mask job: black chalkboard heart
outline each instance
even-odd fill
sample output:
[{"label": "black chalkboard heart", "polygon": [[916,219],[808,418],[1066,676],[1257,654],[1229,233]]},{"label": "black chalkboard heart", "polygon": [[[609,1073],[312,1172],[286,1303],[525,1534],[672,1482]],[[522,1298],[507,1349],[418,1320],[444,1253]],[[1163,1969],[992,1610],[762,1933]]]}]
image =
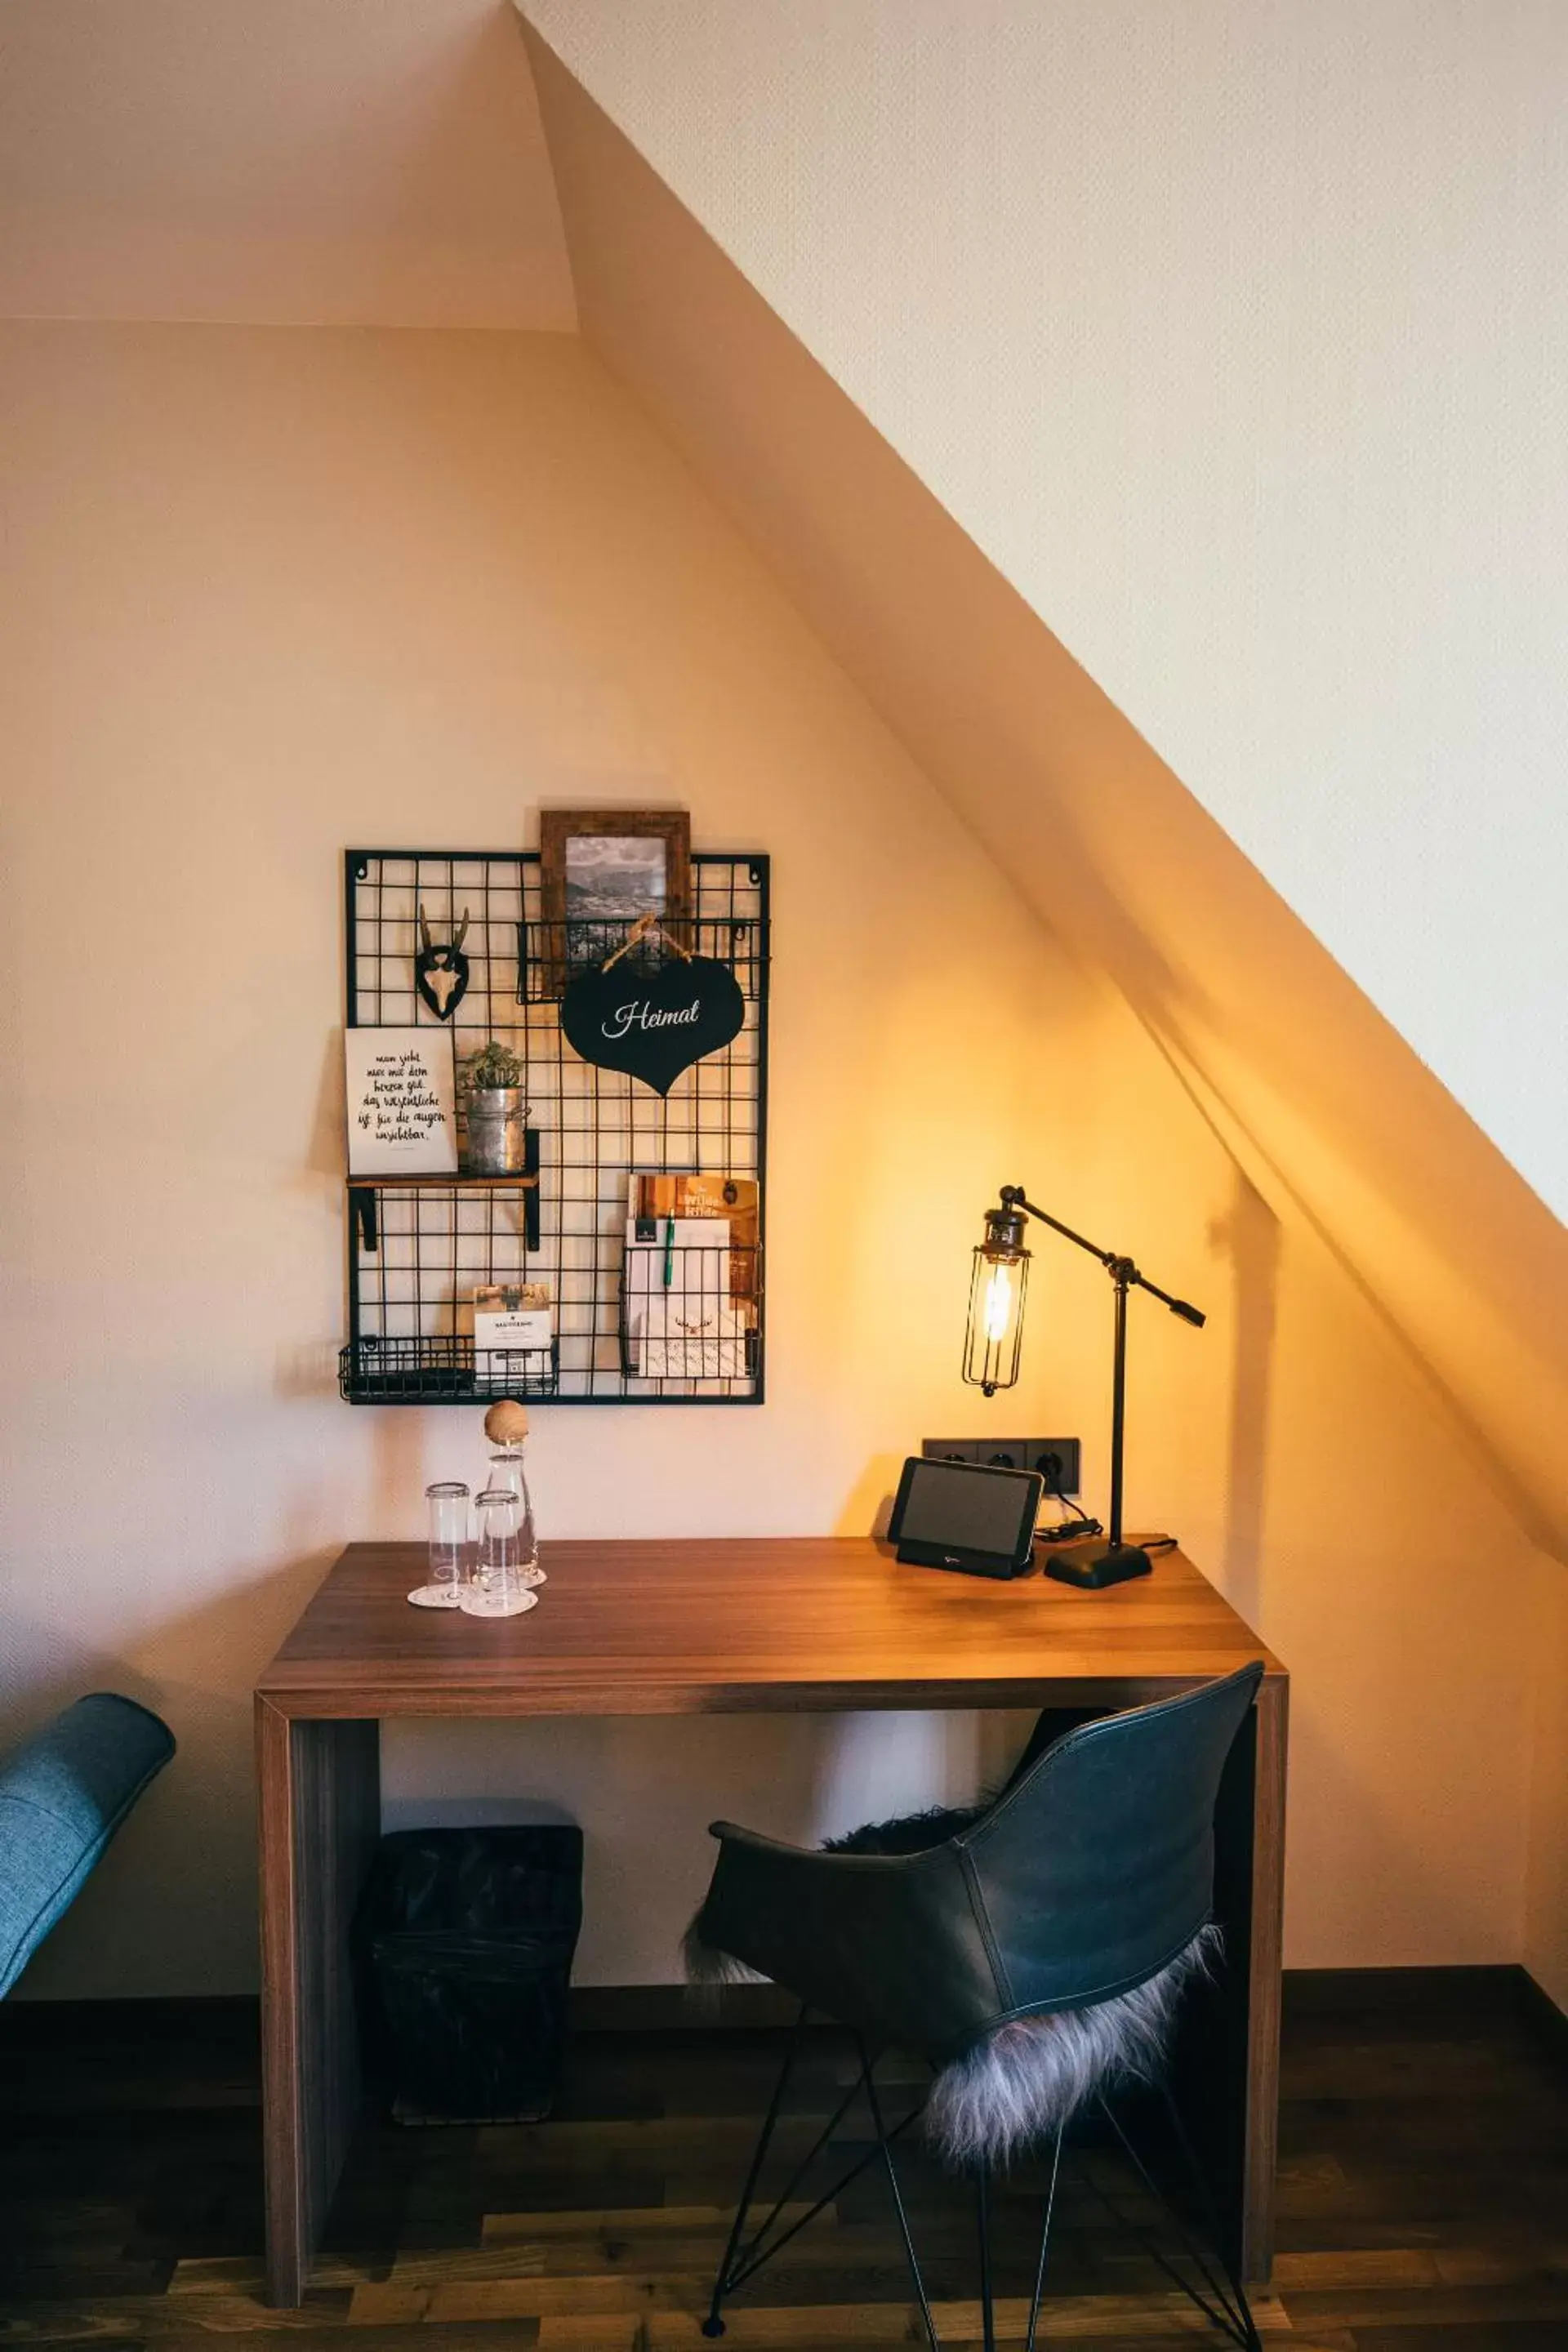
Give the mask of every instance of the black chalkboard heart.
[{"label": "black chalkboard heart", "polygon": [[562,1026],[570,1044],[586,1062],[627,1073],[666,1096],[682,1070],[729,1044],[742,1029],[745,1013],[742,992],[730,970],[717,961],[700,956],[652,963],[645,960],[617,960],[609,967],[582,973],[568,987],[562,1006]]}]

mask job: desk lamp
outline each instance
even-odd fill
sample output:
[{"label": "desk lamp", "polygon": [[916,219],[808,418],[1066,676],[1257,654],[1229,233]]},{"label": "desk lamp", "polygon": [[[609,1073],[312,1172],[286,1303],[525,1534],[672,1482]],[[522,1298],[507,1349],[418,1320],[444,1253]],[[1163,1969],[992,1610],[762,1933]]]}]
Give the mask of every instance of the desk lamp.
[{"label": "desk lamp", "polygon": [[1142,1287],[1187,1323],[1202,1328],[1205,1314],[1146,1279],[1131,1259],[1102,1249],[1028,1201],[1019,1186],[1004,1186],[998,1206],[984,1212],[984,1237],[975,1248],[963,1377],[967,1384],[979,1386],[987,1396],[1016,1383],[1020,1361],[1023,1314],[1031,1253],[1024,1243],[1025,1218],[1035,1219],[1098,1259],[1111,1277],[1115,1298],[1110,1520],[1107,1536],[1066,1540],[1050,1548],[1044,1564],[1046,1574],[1076,1586],[1100,1589],[1150,1572],[1150,1557],[1142,1548],[1122,1541],[1122,1513],[1127,1297],[1131,1287]]}]

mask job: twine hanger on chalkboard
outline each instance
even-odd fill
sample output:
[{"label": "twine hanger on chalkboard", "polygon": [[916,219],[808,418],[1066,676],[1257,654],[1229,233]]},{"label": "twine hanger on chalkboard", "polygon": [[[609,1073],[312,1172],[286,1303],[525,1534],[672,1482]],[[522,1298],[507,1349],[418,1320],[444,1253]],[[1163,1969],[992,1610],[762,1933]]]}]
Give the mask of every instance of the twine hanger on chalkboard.
[{"label": "twine hanger on chalkboard", "polygon": [[605,959],[600,969],[606,971],[635,948],[657,933],[666,945],[689,963],[693,960],[692,951],[685,947],[666,928],[657,913],[649,911],[638,918],[623,943]]}]

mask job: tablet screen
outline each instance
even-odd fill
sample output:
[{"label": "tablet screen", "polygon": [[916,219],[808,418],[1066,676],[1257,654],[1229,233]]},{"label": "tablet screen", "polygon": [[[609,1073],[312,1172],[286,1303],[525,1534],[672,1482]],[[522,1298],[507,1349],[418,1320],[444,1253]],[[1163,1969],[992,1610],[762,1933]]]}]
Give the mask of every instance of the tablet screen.
[{"label": "tablet screen", "polygon": [[1011,1558],[1025,1554],[1031,1538],[1040,1484],[1035,1475],[915,1458],[907,1466],[901,1492],[902,1507],[890,1531],[897,1538]]}]

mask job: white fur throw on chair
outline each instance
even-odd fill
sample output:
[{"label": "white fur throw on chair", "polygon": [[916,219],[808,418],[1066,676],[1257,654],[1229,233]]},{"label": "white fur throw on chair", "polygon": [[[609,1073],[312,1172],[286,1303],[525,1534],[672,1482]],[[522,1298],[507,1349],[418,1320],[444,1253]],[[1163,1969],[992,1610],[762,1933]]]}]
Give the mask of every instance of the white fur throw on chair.
[{"label": "white fur throw on chair", "polygon": [[[1192,1978],[1207,1973],[1222,1951],[1221,1931],[1212,1923],[1201,1928],[1162,1970],[1130,1991],[1084,2008],[1018,2018],[998,2027],[935,2073],[922,2127],[936,2153],[952,2165],[1005,2164],[1038,2141],[1051,2140],[1082,2105],[1127,2079],[1155,2080],[1162,2067],[1180,1997]],[[825,1847],[829,1852],[901,1853],[925,1850],[970,1825],[984,1809],[931,1812],[865,1827]],[[687,1931],[683,1949],[688,1981],[697,1988],[763,1979],[704,1940],[700,1909]]]},{"label": "white fur throw on chair", "polygon": [[1007,2162],[1037,2140],[1051,2139],[1080,2106],[1128,2078],[1153,2081],[1160,2073],[1180,1995],[1193,1975],[1205,1973],[1221,1949],[1220,1931],[1212,1924],[1202,1928],[1164,1969],[1132,1990],[1086,2008],[1016,2019],[995,2029],[935,2075],[924,2118],[924,2133],[943,2158],[955,2165]]}]

